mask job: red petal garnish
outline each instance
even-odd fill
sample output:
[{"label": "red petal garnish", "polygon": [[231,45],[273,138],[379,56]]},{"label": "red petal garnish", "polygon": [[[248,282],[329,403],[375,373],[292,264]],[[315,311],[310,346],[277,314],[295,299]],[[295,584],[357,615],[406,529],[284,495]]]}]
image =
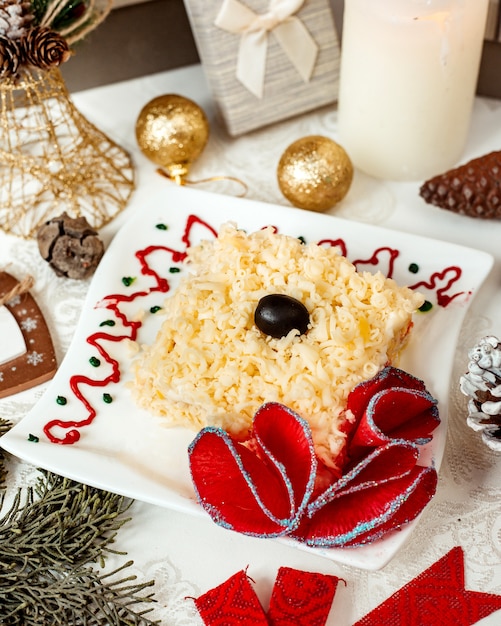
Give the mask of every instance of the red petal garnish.
[{"label": "red petal garnish", "polygon": [[285,521],[291,516],[291,501],[283,482],[271,468],[243,445],[231,439],[225,432],[218,429],[205,428],[201,431],[190,447],[190,470],[200,503],[216,523],[239,532],[264,536],[278,536],[285,533],[287,526]]},{"label": "red petal garnish", "polygon": [[[254,452],[232,438],[222,429],[210,427],[203,429],[189,447],[190,469],[199,501],[216,523],[242,533],[263,536],[279,536],[289,532],[297,525],[312,493],[316,471],[316,460],[310,431],[305,421],[286,407],[274,403],[260,408],[254,427]],[[280,435],[287,433],[285,445]]]},{"label": "red petal garnish", "polygon": [[436,488],[437,477],[434,469],[416,466],[419,451],[415,445],[402,441],[390,443],[373,451],[371,455],[365,459],[312,503],[308,506],[308,517],[294,535],[309,545],[326,547],[357,546],[373,540],[415,518],[432,497]]},{"label": "red petal garnish", "polygon": [[360,533],[356,539],[346,544],[347,547],[354,547],[364,545],[379,539],[392,531],[398,530],[403,526],[416,518],[430,501],[436,492],[438,478],[436,470],[431,467],[417,467],[416,470],[417,475],[416,480],[403,496],[405,499],[397,501],[398,507],[393,512],[386,522],[382,524],[373,530],[366,533]]},{"label": "red petal garnish", "polygon": [[388,365],[371,379],[358,384],[350,393],[347,400],[347,410],[351,411],[355,417],[356,421],[360,420],[369,402],[374,395],[380,391],[394,387],[401,388],[413,389],[417,391],[427,391],[423,381],[400,369]]},{"label": "red petal garnish", "polygon": [[321,471],[314,450],[310,427],[305,420],[288,408],[277,403],[266,403],[256,412],[251,439],[245,443],[238,442],[221,429],[210,427],[203,429],[191,444],[189,450],[191,473],[199,502],[217,524],[242,533],[262,537],[290,535],[311,546],[334,547],[358,546],[374,540],[414,519],[435,494],[437,480],[435,468],[417,466],[420,453],[419,446],[427,442],[439,422],[436,402],[426,390],[423,382],[401,370],[389,366],[372,380],[357,386],[349,396],[348,406],[359,423],[348,448],[350,462],[341,478]]},{"label": "red petal garnish", "polygon": [[436,400],[429,394],[422,381],[401,370],[390,366],[385,368],[375,377],[356,386],[348,396],[347,407],[353,414],[358,425],[348,445],[348,458],[357,460],[369,452],[365,448],[373,448],[384,444],[393,439],[403,439],[422,445],[430,441],[432,432],[440,423]]},{"label": "red petal garnish", "polygon": [[327,620],[337,587],[340,579],[334,576],[324,574],[307,572],[285,567],[280,567],[273,589],[268,614],[270,626],[296,626],[300,625],[317,626],[324,626]]},{"label": "red petal garnish", "polygon": [[249,626],[268,626],[268,621],[265,613],[254,590],[251,586],[248,577],[244,571],[240,571],[232,576],[226,581],[217,587],[207,592],[195,600],[196,607],[206,626],[228,626],[232,624],[245,624]]},{"label": "red petal garnish", "polygon": [[393,439],[402,439],[422,445],[430,441],[432,432],[440,423],[436,401],[428,392],[412,390],[401,388],[390,388],[378,392],[371,398],[349,445],[348,454],[349,458],[360,458],[365,448],[377,447],[384,444]]},{"label": "red petal garnish", "polygon": [[292,488],[293,493],[300,502],[295,502],[296,507],[304,509],[311,494],[313,474],[316,474],[316,458],[313,443],[307,423],[287,407],[278,403],[267,403],[260,407],[254,416],[253,433],[262,451],[268,458],[272,458],[275,464],[280,464]]},{"label": "red petal garnish", "polygon": [[[332,499],[336,494],[342,490],[358,491],[376,483],[381,483],[393,480],[407,474],[416,465],[419,458],[419,450],[417,446],[411,443],[403,441],[392,441],[385,445],[373,450],[353,468],[344,474],[342,478],[331,485],[315,502],[321,501],[326,502]],[[315,505],[311,502],[310,508]]]}]

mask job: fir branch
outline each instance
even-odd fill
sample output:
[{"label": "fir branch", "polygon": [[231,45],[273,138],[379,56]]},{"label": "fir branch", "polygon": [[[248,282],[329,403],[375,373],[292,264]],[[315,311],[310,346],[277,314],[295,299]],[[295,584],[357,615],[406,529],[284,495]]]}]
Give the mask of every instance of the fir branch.
[{"label": "fir branch", "polygon": [[34,18],[34,24],[39,25],[47,9],[48,1],[46,0],[30,0],[31,7]]},{"label": "fir branch", "polygon": [[[97,562],[102,568],[107,553],[123,554],[110,547],[122,525],[131,519],[123,516],[132,503],[123,497],[81,484],[42,470],[42,476],[34,487],[18,491],[9,509],[0,519],[0,608],[1,624],[7,626],[57,625],[72,626],[148,626],[156,623],[146,617],[152,606],[137,609],[138,605],[154,603],[153,594],[144,593],[154,582],[135,583],[135,575],[116,579],[132,562],[128,562],[112,572],[100,573],[90,565]],[[4,503],[0,501],[0,515]]]},{"label": "fir branch", "polygon": [[30,0],[31,7],[36,25],[46,26],[59,33],[71,44],[79,41],[98,26],[108,15],[112,7],[112,0]]},{"label": "fir branch", "polygon": [[136,577],[127,577],[112,581],[107,580],[107,576],[115,576],[131,565],[130,561],[106,575],[98,575],[91,567],[79,567],[66,572],[59,568],[44,573],[40,567],[33,571],[34,576],[27,576],[23,579],[16,578],[15,582],[9,588],[9,581],[4,581],[0,574],[0,586],[6,590],[4,599],[4,592],[0,593],[0,606],[3,618],[2,624],[9,626],[50,626],[99,626],[130,625],[145,626],[155,624],[145,616],[151,608],[135,611],[132,606],[154,601],[152,594],[145,595],[143,591],[154,583],[136,584],[127,584]]},{"label": "fir branch", "polygon": [[51,26],[54,30],[58,31],[66,27],[86,13],[89,7],[89,0],[31,0],[31,9],[33,13],[35,25],[41,25],[50,14],[51,18]]}]

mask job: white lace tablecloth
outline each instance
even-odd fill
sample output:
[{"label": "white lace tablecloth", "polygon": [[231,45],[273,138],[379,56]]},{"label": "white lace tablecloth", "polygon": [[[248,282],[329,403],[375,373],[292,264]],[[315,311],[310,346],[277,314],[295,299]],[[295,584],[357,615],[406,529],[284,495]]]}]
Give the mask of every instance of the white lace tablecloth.
[{"label": "white lace tablecloth", "polygon": [[[376,572],[361,571],[270,541],[252,539],[222,530],[210,522],[136,501],[132,507],[133,520],[120,531],[117,546],[135,560],[132,568],[141,580],[155,579],[156,617],[169,626],[202,624],[189,597],[194,597],[216,586],[241,569],[247,568],[265,607],[279,566],[335,574],[348,582],[338,588],[328,625],[349,626],[454,547],[463,546],[465,553],[466,588],[501,595],[501,456],[487,449],[465,423],[466,400],[458,391],[458,378],[465,368],[468,348],[487,333],[501,336],[501,223],[466,218],[426,205],[418,196],[419,183],[392,183],[375,180],[357,172],[349,195],[332,213],[344,218],[450,241],[491,252],[496,260],[494,269],[475,299],[464,324],[457,347],[450,393],[449,433],[437,494],[425,511],[410,540],[386,567]],[[158,94],[177,93],[196,100],[209,116],[212,134],[206,150],[192,169],[191,178],[198,179],[222,174],[242,179],[249,185],[248,198],[287,205],[278,188],[275,172],[280,156],[292,141],[308,134],[322,134],[337,139],[337,114],[334,106],[236,139],[229,138],[219,123],[199,65],[75,94],[73,98],[78,110],[131,153],[137,168],[137,188],[133,203],[137,207],[155,177],[154,168],[137,149],[133,128],[141,107]],[[79,317],[88,283],[57,278],[47,264],[41,262],[36,243],[0,233],[0,268],[20,277],[31,273],[35,278],[33,293],[49,324],[59,363],[67,350]],[[463,161],[501,148],[501,101],[476,99],[472,126]],[[1,400],[0,415],[16,423],[42,395],[45,385]],[[8,463],[8,488],[28,484],[33,478],[35,469],[13,457]],[[107,243],[129,214],[130,206],[101,232]],[[480,622],[492,625],[501,623],[501,611]]]}]

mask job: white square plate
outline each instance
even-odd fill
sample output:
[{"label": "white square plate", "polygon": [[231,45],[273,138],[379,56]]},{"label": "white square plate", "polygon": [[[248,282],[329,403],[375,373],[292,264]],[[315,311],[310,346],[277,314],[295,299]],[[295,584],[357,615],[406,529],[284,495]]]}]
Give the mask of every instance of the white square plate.
[{"label": "white square plate", "polygon": [[[74,338],[65,358],[42,398],[31,411],[0,440],[2,448],[37,466],[102,489],[191,514],[206,515],[196,501],[189,473],[187,447],[196,434],[188,429],[162,427],[157,418],[135,407],[126,387],[132,355],[128,339],[134,331],[134,322],[145,312],[136,334],[140,343],[152,343],[163,318],[150,312],[151,307],[161,306],[166,295],[155,287],[175,289],[182,272],[180,260],[188,245],[213,236],[221,224],[231,220],[248,232],[272,224],[282,233],[318,242],[327,240],[344,246],[346,255],[360,269],[381,270],[402,285],[418,286],[433,306],[429,312],[417,315],[411,340],[399,366],[423,380],[438,402],[442,422],[424,453],[439,469],[445,445],[448,396],[454,351],[461,324],[472,298],[490,271],[494,260],[489,254],[460,246],[315,213],[167,185],[164,191],[151,198],[147,206],[139,207],[113,240],[93,277]],[[361,549],[311,549],[289,539],[279,540],[345,564],[366,569],[383,568],[412,532],[413,523],[400,531]],[[43,430],[52,420],[60,420],[64,425],[49,429],[51,434],[61,438],[75,430],[81,437],[69,446],[50,442]],[[92,356],[102,361],[98,368],[90,364]],[[58,395],[67,399],[66,405],[57,404]],[[112,402],[104,402],[102,394],[109,394]],[[29,441],[31,434],[39,438],[38,442]],[[135,279],[127,286],[127,278]]]}]

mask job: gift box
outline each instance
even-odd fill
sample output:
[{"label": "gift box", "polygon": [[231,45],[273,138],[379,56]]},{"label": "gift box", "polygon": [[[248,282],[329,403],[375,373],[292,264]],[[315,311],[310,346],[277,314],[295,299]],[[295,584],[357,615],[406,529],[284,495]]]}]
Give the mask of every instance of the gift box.
[{"label": "gift box", "polygon": [[482,96],[497,98],[501,98],[501,4],[500,0],[490,0],[489,4],[486,27],[486,32],[482,58],[479,75],[477,93]]},{"label": "gift box", "polygon": [[184,0],[194,37],[210,89],[230,135],[237,136],[253,130],[335,102],[338,96],[340,48],[329,0]]}]

